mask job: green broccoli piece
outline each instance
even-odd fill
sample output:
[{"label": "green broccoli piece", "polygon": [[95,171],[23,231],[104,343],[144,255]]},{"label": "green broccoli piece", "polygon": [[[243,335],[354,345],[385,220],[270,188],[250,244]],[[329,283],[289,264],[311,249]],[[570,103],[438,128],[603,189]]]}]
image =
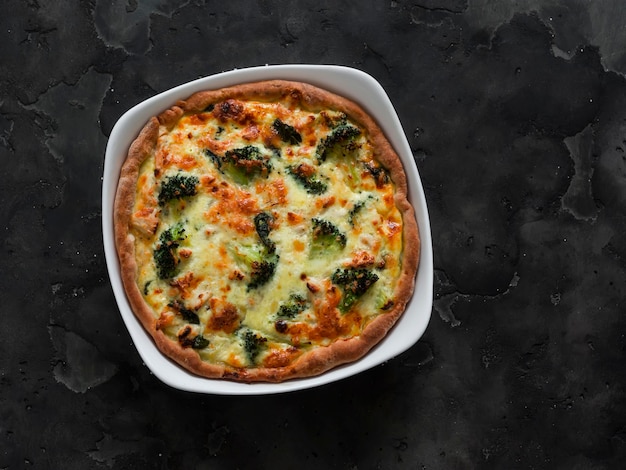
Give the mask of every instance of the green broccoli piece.
[{"label": "green broccoli piece", "polygon": [[389,176],[387,171],[385,168],[369,163],[364,164],[366,170],[369,172],[374,179],[378,188],[382,187],[389,182]]},{"label": "green broccoli piece", "polygon": [[283,123],[280,119],[276,119],[272,125],[273,130],[277,133],[281,140],[289,144],[294,145],[299,145],[302,141],[302,137],[295,128],[287,124]]},{"label": "green broccoli piece", "polygon": [[209,344],[209,340],[205,338],[201,335],[197,335],[192,341],[191,347],[194,349],[202,349],[206,348]]},{"label": "green broccoli piece", "polygon": [[258,288],[268,283],[272,278],[275,272],[279,257],[275,252],[270,253],[266,247],[262,245],[254,245],[250,246],[244,245],[240,245],[232,252],[239,263],[244,265],[249,274],[249,279],[247,285],[248,291]]},{"label": "green broccoli piece", "polygon": [[185,228],[182,222],[178,222],[167,230],[162,233],[161,236],[173,241],[183,241],[186,237],[185,232]]},{"label": "green broccoli piece", "polygon": [[204,154],[210,159],[220,172],[222,171],[221,168],[222,162],[219,156],[210,150],[205,148],[204,150]]},{"label": "green broccoli piece", "polygon": [[346,236],[332,223],[324,219],[315,218],[311,220],[313,226],[312,233],[311,254],[315,256],[329,252],[337,251],[345,248],[347,241]]},{"label": "green broccoli piece", "polygon": [[185,230],[181,222],[161,232],[159,241],[153,253],[153,256],[157,270],[158,277],[161,279],[169,279],[175,276],[179,260],[176,252],[180,242],[186,239]]},{"label": "green broccoli piece", "polygon": [[240,245],[238,244],[231,250],[234,257],[240,264],[243,264],[248,267],[256,262],[260,262],[264,259],[264,255],[266,250],[263,246],[258,244],[248,245]]},{"label": "green broccoli piece", "polygon": [[192,332],[191,327],[186,327],[188,328],[184,330],[179,334],[178,339],[182,347],[186,348],[190,347],[194,349],[203,349],[209,345],[209,340],[205,338],[201,335],[197,335],[193,337],[189,336]]},{"label": "green broccoli piece", "polygon": [[374,283],[379,279],[377,275],[368,269],[360,268],[349,268],[345,269],[337,269],[330,279],[333,283],[341,288],[342,292],[342,297],[339,306],[339,310],[343,313],[348,312],[353,305],[357,302]]},{"label": "green broccoli piece", "polygon": [[357,128],[348,124],[341,124],[330,132],[319,144],[316,151],[318,162],[324,162],[330,154],[333,149],[338,145],[342,145],[348,142],[361,133],[361,131]]},{"label": "green broccoli piece", "polygon": [[224,155],[221,159],[221,164],[219,168],[226,174],[239,184],[249,184],[252,179],[258,176],[267,176],[272,170],[270,159],[263,155],[258,147],[250,145],[245,147],[229,150]]},{"label": "green broccoli piece", "polygon": [[260,239],[263,244],[267,249],[269,253],[273,253],[275,250],[275,243],[269,239],[269,234],[271,231],[270,225],[274,218],[270,214],[263,212],[261,212],[254,217],[254,222],[257,233]]},{"label": "green broccoli piece", "polygon": [[243,346],[246,353],[251,363],[255,363],[256,359],[262,348],[264,343],[267,342],[267,338],[264,337],[259,334],[247,329],[242,333]]},{"label": "green broccoli piece", "polygon": [[357,215],[365,205],[365,201],[357,201],[349,212],[349,222],[351,226],[354,226],[355,219]]},{"label": "green broccoli piece", "polygon": [[220,172],[228,176],[238,184],[246,185],[250,183],[252,179],[260,175],[267,176],[272,169],[270,158],[262,154],[259,148],[255,146],[250,145],[245,147],[228,150],[224,155],[218,155],[208,149],[204,149],[204,153],[213,163]]},{"label": "green broccoli piece", "polygon": [[300,164],[296,166],[291,166],[287,168],[289,173],[308,193],[318,195],[324,193],[327,189],[327,184],[316,177],[313,166],[305,164]]},{"label": "green broccoli piece", "polygon": [[194,311],[187,308],[179,301],[173,301],[167,305],[172,308],[177,311],[176,312],[180,314],[185,321],[191,324],[200,324],[200,320],[198,316]]},{"label": "green broccoli piece", "polygon": [[167,177],[161,184],[158,199],[160,205],[163,205],[172,200],[192,196],[196,194],[196,187],[199,182],[198,178],[192,175],[186,175],[178,173],[177,175]]},{"label": "green broccoli piece", "polygon": [[276,314],[277,319],[274,324],[275,330],[279,333],[283,334],[287,332],[289,328],[289,326],[286,320],[290,320],[296,317],[300,313],[308,308],[309,304],[306,298],[299,294],[291,294],[288,300],[283,303]]},{"label": "green broccoli piece", "polygon": [[351,226],[354,226],[356,217],[361,211],[366,204],[368,200],[374,199],[370,193],[367,198],[361,200],[356,202],[350,210],[348,214],[348,220]]},{"label": "green broccoli piece", "polygon": [[303,311],[308,307],[308,303],[305,297],[304,297],[299,294],[291,294],[288,301],[282,304],[279,308],[277,315],[278,317],[287,318],[293,318],[297,315]]},{"label": "green broccoli piece", "polygon": [[252,290],[264,285],[271,280],[275,272],[278,258],[277,255],[271,259],[252,263],[250,275],[250,280],[248,283],[248,290]]}]

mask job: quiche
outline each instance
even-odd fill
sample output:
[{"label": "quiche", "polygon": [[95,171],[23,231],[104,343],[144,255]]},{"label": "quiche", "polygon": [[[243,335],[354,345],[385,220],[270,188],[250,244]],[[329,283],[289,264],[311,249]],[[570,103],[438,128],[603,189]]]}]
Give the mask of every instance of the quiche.
[{"label": "quiche", "polygon": [[162,353],[188,371],[204,377],[249,382],[277,382],[321,374],[340,365],[358,360],[387,335],[410,301],[418,266],[420,242],[414,211],[408,199],[407,181],[402,162],[373,118],[355,102],[306,83],[279,80],[250,83],[196,93],[149,120],[130,147],[121,170],[114,207],[115,239],[124,289],[132,310]]}]

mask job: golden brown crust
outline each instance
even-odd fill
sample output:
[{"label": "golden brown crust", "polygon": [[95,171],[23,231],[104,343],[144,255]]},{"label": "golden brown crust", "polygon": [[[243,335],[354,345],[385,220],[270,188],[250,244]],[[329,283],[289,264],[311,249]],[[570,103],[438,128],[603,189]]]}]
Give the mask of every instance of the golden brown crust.
[{"label": "golden brown crust", "polygon": [[[308,84],[278,80],[237,85],[223,89],[199,92],[173,106],[148,122],[130,148],[120,175],[114,210],[115,239],[120,263],[123,284],[132,309],[162,352],[188,370],[205,377],[222,378],[246,382],[278,382],[290,379],[317,375],[343,364],[359,359],[384,338],[402,314],[412,294],[420,255],[420,242],[418,228],[413,209],[408,200],[407,181],[402,163],[376,123],[360,106],[349,100]],[[402,272],[394,294],[395,302],[391,308],[371,321],[358,337],[337,341],[326,347],[319,347],[303,354],[291,365],[273,368],[252,368],[232,369],[204,362],[194,350],[184,347],[168,338],[158,327],[153,313],[143,298],[136,281],[137,271],[134,249],[134,238],[130,229],[135,197],[135,189],[141,164],[154,153],[160,126],[171,129],[182,115],[202,111],[212,104],[229,99],[251,99],[297,103],[309,110],[316,111],[330,108],[344,112],[352,121],[366,129],[376,149],[376,158],[388,171],[396,187],[395,202],[403,217],[403,237]]]},{"label": "golden brown crust", "polygon": [[154,329],[152,313],[144,302],[136,282],[136,275],[137,267],[134,252],[134,237],[130,231],[131,219],[135,196],[135,188],[140,167],[144,160],[150,156],[154,150],[159,129],[158,119],[154,118],[148,122],[130,148],[126,159],[121,170],[114,206],[114,222],[115,240],[120,266],[122,281],[130,305],[144,327],[149,331]]}]

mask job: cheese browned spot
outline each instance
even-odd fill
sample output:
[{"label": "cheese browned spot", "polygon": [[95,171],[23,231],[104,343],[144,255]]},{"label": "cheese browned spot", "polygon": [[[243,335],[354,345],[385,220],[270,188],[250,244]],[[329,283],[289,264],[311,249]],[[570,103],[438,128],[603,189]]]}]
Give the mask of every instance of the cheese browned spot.
[{"label": "cheese browned spot", "polygon": [[223,331],[227,333],[232,333],[239,325],[240,320],[238,311],[236,306],[227,302],[221,302],[217,299],[211,299],[211,307],[212,313],[210,316],[206,326],[207,330],[219,331]]},{"label": "cheese browned spot", "polygon": [[135,312],[166,354],[199,375],[248,381],[267,380],[276,381],[316,374],[363,355],[386,334],[403,310],[412,292],[419,251],[419,239],[401,162],[373,120],[356,104],[306,84],[276,81],[198,93],[152,120],[131,148],[120,181],[116,203],[116,236],[126,290]]}]

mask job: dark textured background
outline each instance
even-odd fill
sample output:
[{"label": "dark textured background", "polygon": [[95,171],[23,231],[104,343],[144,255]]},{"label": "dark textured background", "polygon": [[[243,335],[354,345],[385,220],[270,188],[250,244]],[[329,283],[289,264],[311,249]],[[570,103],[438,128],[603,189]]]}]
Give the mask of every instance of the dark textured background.
[{"label": "dark textured background", "polygon": [[[536,0],[238,1],[98,0],[84,1],[4,0],[0,28],[0,468],[309,469],[622,468],[626,455],[625,342],[626,220],[626,6],[622,0]],[[101,179],[106,140],[116,120],[133,105],[168,88],[202,76],[246,66],[282,63],[342,64],[365,70],[379,80],[396,106],[423,180],[432,222],[436,271],[433,316],[424,337],[406,353],[362,375],[313,390],[265,397],[204,396],[180,392],[160,383],[143,365],[122,322],[109,285],[101,239]]]}]

